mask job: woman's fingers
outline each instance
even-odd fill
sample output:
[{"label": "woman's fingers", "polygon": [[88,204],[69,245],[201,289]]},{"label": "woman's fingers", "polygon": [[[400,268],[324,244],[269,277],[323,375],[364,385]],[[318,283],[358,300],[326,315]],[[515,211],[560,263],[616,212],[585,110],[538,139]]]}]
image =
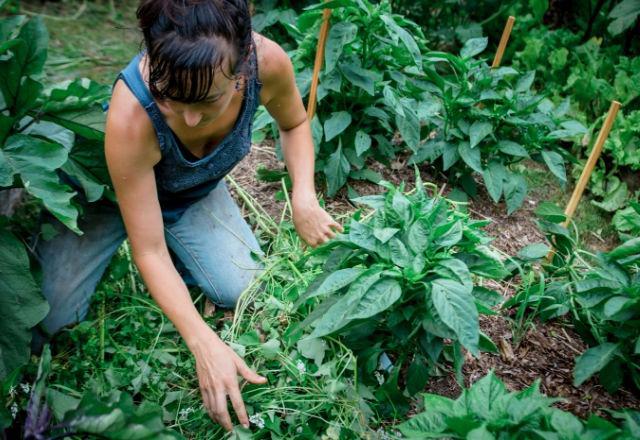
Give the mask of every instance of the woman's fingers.
[{"label": "woman's fingers", "polygon": [[235,386],[231,386],[228,390],[230,399],[235,412],[239,421],[245,428],[249,428],[249,421],[243,401],[237,383]]},{"label": "woman's fingers", "polygon": [[241,357],[235,355],[236,363],[235,361],[237,371],[241,376],[249,382],[255,384],[263,384],[267,382],[267,380],[265,377],[261,376],[249,368]]},{"label": "woman's fingers", "polygon": [[226,395],[225,389],[221,387],[215,390],[215,397],[216,407],[214,413],[216,419],[221,426],[228,431],[232,431],[233,427],[227,406]]}]

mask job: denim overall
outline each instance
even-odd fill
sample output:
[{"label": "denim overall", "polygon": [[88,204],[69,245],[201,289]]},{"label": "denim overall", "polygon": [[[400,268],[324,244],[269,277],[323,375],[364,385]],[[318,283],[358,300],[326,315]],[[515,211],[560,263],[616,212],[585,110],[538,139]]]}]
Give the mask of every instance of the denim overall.
[{"label": "denim overall", "polygon": [[[139,71],[139,62],[143,54],[138,54],[118,76],[116,81],[122,79],[148,114],[156,131],[162,155],[161,160],[154,168],[166,242],[173,255],[176,267],[187,284],[199,286],[210,300],[219,306],[231,308],[262,266],[250,254],[261,252],[257,241],[222,179],[250,151],[252,119],[259,104],[260,83],[258,77],[255,48],[249,59],[249,71],[241,111],[232,130],[211,153],[201,159],[194,156],[181,144],[164,119]],[[66,325],[80,321],[86,316],[92,295],[111,258],[125,239],[126,233],[118,208],[112,204],[100,202],[84,206],[85,213],[80,218],[79,227],[85,234],[78,236],[49,215],[47,221],[53,224],[58,234],[50,240],[36,239],[35,254],[42,267],[42,290],[50,305],[50,312],[41,325],[51,335]]]}]

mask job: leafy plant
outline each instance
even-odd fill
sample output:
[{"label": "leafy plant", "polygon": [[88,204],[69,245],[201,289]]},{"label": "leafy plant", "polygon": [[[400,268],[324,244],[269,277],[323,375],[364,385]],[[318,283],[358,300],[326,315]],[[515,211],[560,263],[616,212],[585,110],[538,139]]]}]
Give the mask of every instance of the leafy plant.
[{"label": "leafy plant", "polygon": [[416,439],[442,437],[457,439],[486,438],[533,439],[545,440],[551,438],[562,440],[571,440],[581,438],[616,439],[631,439],[636,437],[638,433],[637,422],[640,414],[636,412],[619,413],[616,415],[625,421],[620,427],[598,416],[592,416],[585,422],[572,414],[550,406],[561,399],[550,398],[539,392],[540,379],[524,390],[517,392],[508,391],[505,385],[491,372],[463,391],[462,395],[455,400],[433,394],[424,394],[424,411],[398,426],[405,438]]},{"label": "leafy plant", "polygon": [[[91,390],[86,391],[80,401],[52,389],[47,389],[46,382],[51,370],[51,354],[47,345],[41,358],[36,381],[32,388],[24,430],[24,439],[35,440],[50,438],[61,438],[84,434],[89,434],[109,439],[123,439],[127,438],[144,439],[179,439],[183,437],[165,427],[162,421],[160,407],[147,401],[136,407],[130,395],[116,391],[110,392],[108,396],[101,397]],[[50,426],[52,418],[58,419],[60,423]]]},{"label": "leafy plant", "polygon": [[[102,146],[104,117],[99,102],[108,96],[109,89],[83,79],[46,87],[41,81],[47,54],[48,34],[41,18],[28,19],[24,16],[10,16],[0,19],[0,145],[0,189],[20,187],[37,200],[59,220],[76,233],[81,233],[77,225],[78,209],[72,200],[77,193],[68,183],[82,189],[86,200],[93,202],[104,196],[111,197]],[[1,242],[0,266],[4,268],[0,291],[5,304],[2,308],[3,323],[13,323],[3,329],[0,344],[2,355],[0,362],[0,378],[28,359],[31,328],[47,315],[48,307],[30,273],[27,255],[23,245],[2,226],[0,233]]]},{"label": "leafy plant", "polygon": [[[417,148],[421,138],[421,125],[431,107],[429,102],[422,102],[425,90],[420,78],[425,37],[415,24],[392,12],[388,0],[376,3],[365,0],[345,0],[337,2],[321,3],[310,7],[298,17],[297,26],[288,28],[290,32],[295,31],[298,48],[293,60],[297,72],[298,86],[303,97],[309,94],[313,62],[316,51],[318,30],[322,21],[322,9],[326,7],[333,9],[325,53],[325,65],[319,76],[317,117],[311,122],[317,158],[317,168],[326,178],[328,196],[333,196],[349,179],[365,179],[377,182],[381,177],[367,167],[368,160],[373,159],[388,164],[400,151]],[[269,120],[266,116],[257,123],[256,130],[266,126]],[[396,132],[400,133],[402,139],[390,142]]]},{"label": "leafy plant", "polygon": [[446,351],[459,369],[462,364],[462,346],[475,356],[482,349],[494,349],[493,342],[478,329],[478,312],[493,314],[491,307],[502,300],[500,295],[474,281],[474,276],[498,279],[505,275],[505,267],[488,245],[490,240],[481,230],[488,222],[472,220],[444,198],[428,196],[419,178],[415,192],[409,195],[403,193],[403,184],[398,188],[385,182],[386,194],[359,198],[354,200],[375,209],[371,217],[362,222],[357,215],[348,223],[348,230],[318,251],[325,261],[322,273],[296,304],[313,304],[313,310],[303,324],[314,327],[307,340],[339,334],[348,346],[355,350],[365,383],[381,385],[376,396],[392,401],[399,412],[404,399],[399,389],[399,372],[408,367],[405,388],[409,395],[420,391]]},{"label": "leafy plant", "polygon": [[510,67],[492,69],[482,61],[474,58],[487,47],[486,37],[468,40],[458,56],[434,51],[424,55],[429,67],[426,71],[432,85],[431,90],[441,103],[438,112],[428,119],[438,127],[436,131],[417,151],[412,158],[414,163],[442,161],[442,169],[447,172],[450,179],[461,184],[468,194],[475,195],[476,187],[473,172],[481,177],[490,196],[496,203],[504,197],[509,214],[521,206],[527,193],[527,185],[522,175],[511,166],[529,157],[546,165],[562,184],[566,183],[565,161],[573,159],[560,141],[574,139],[587,131],[579,122],[566,118],[571,104],[568,99],[557,106],[543,96],[535,94],[532,90],[536,72],[532,71],[522,75]]}]

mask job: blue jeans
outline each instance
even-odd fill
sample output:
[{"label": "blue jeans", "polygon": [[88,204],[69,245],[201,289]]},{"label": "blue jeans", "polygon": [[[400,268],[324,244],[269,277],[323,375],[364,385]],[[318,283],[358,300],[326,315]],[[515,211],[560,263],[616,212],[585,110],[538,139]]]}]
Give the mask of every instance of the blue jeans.
[{"label": "blue jeans", "polygon": [[[200,287],[212,302],[224,308],[233,308],[241,294],[263,267],[251,254],[262,254],[257,241],[224,183],[220,182],[205,198],[191,205],[177,221],[164,225],[166,243],[173,255],[176,268],[188,285]],[[118,208],[111,204],[97,203],[87,205],[78,225],[85,235],[78,236],[56,220],[53,225],[59,233],[49,241],[39,239],[35,247],[35,254],[42,267],[42,291],[50,306],[50,312],[41,325],[50,335],[67,325],[79,322],[86,316],[92,295],[111,259],[127,236]]]}]

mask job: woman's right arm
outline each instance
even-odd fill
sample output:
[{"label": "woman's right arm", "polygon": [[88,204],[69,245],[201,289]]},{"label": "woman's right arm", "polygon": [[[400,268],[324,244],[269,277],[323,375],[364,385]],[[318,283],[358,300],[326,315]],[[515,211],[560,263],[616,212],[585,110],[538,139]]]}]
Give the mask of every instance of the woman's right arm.
[{"label": "woman's right arm", "polygon": [[171,260],[165,240],[162,216],[157,194],[154,166],[161,158],[156,136],[148,116],[120,80],[115,86],[106,123],[105,154],[108,167],[132,250],[133,258],[151,295],[179,332],[194,355],[204,404],[212,418],[228,429],[233,428],[227,408],[226,395],[230,396],[236,414],[243,425],[249,424],[238,386],[237,373],[254,383],[262,383],[266,381],[248,368],[242,359],[225,344],[203,320],[192,302],[188,289]]}]

